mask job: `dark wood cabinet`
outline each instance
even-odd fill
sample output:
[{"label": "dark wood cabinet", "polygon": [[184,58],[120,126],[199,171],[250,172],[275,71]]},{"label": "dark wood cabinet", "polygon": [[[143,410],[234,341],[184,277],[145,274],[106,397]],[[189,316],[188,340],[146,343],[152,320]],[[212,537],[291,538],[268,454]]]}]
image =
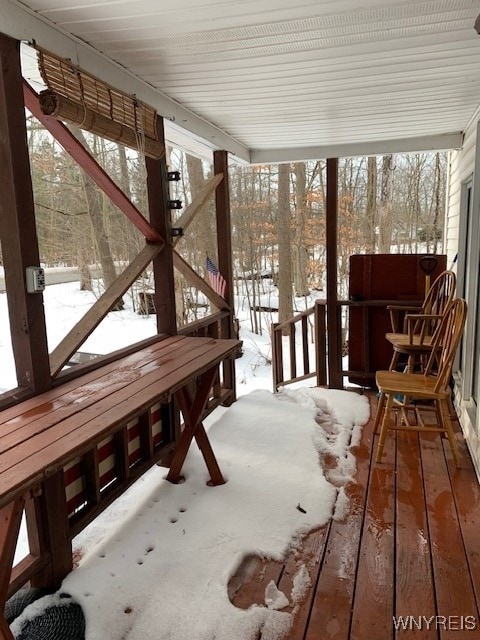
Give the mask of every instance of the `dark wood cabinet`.
[{"label": "dark wood cabinet", "polygon": [[[425,295],[426,275],[420,266],[425,254],[361,254],[350,256],[349,299],[358,304],[349,307],[348,332],[348,361],[349,381],[364,386],[374,387],[375,370],[388,369],[392,355],[392,347],[385,339],[385,333],[391,331],[390,316],[387,306],[395,302],[402,304],[409,302],[421,304]],[[446,267],[446,255],[429,256],[432,264],[437,263],[430,276],[431,283]]]}]

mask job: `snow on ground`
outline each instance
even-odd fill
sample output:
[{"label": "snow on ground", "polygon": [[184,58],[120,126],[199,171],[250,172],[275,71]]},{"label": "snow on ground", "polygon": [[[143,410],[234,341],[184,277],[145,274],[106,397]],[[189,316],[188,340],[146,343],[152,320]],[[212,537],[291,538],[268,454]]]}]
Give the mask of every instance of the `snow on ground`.
[{"label": "snow on ground", "polygon": [[[155,466],[73,541],[76,549],[83,555],[80,564],[61,586],[83,606],[86,615],[88,640],[254,640],[261,629],[264,640],[279,640],[287,636],[293,613],[283,611],[288,602],[293,608],[300,601],[311,579],[304,565],[299,563],[292,593],[281,593],[272,582],[266,589],[264,601],[246,610],[235,608],[228,599],[227,584],[244,557],[255,553],[266,558],[281,558],[307,531],[326,522],[331,517],[344,518],[349,509],[344,487],[353,477],[356,462],[349,449],[358,442],[360,427],[369,418],[368,400],[359,394],[321,389],[288,387],[272,395],[269,335],[258,336],[243,328],[249,323],[241,316],[244,356],[236,361],[238,401],[229,408],[217,410],[207,421],[210,440],[227,482],[224,486],[208,487],[206,466],[197,448],[192,446],[184,466],[185,483],[176,486],[165,481],[166,469]],[[155,333],[154,322],[127,310],[110,316],[81,349],[101,353]],[[82,314],[77,301],[88,307],[87,296],[70,284],[48,287],[45,296],[50,350]],[[18,634],[23,621],[48,605],[53,596],[48,596],[27,608],[12,628]],[[3,372],[0,385],[8,388],[7,377]],[[322,459],[329,457],[328,469],[322,469]],[[0,293],[0,316],[4,322],[2,297]],[[6,350],[2,342],[0,356]]]}]

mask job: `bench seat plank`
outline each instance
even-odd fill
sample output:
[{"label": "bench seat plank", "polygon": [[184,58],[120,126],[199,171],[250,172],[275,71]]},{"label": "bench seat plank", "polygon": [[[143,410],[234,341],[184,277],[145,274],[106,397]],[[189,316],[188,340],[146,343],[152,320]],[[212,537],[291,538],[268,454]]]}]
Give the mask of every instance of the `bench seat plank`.
[{"label": "bench seat plank", "polygon": [[[108,387],[108,379],[115,375],[110,366],[106,372],[96,378],[96,393],[85,384],[86,393],[81,402],[76,402],[82,394],[83,386],[77,386],[70,397],[74,400],[67,405],[69,394],[63,394],[63,407],[53,408],[35,421],[31,419],[32,413],[31,401],[36,399],[41,409],[45,393],[17,406],[17,430],[11,434],[17,437],[17,443],[13,444],[9,437],[0,438],[0,506],[9,503],[26,489],[30,488],[56,472],[66,464],[90,449],[95,442],[99,442],[132,417],[138,415],[154,402],[170,397],[196,375],[200,375],[222,359],[232,354],[238,346],[238,341],[207,338],[181,338],[177,343],[176,352],[169,352],[166,359],[162,357],[162,348],[158,351],[157,356],[142,368],[134,380],[127,373],[135,370],[131,361],[124,366],[131,356],[117,362],[117,372],[122,371],[123,381],[118,380],[112,387],[113,391],[108,395],[104,394],[103,383]],[[29,403],[26,427],[22,427],[22,405]],[[168,349],[169,338],[159,343]],[[172,354],[181,354],[178,358]]]},{"label": "bench seat plank", "polygon": [[25,412],[17,408],[17,416],[0,426],[0,473],[2,469],[2,454],[13,448],[18,449],[22,441],[29,441],[38,434],[50,429],[56,424],[63,423],[68,419],[88,415],[84,412],[91,407],[95,417],[101,409],[103,400],[108,408],[114,399],[109,396],[118,392],[130,394],[135,390],[135,382],[143,387],[148,384],[149,376],[163,384],[163,376],[167,375],[173,367],[192,362],[197,352],[205,349],[205,344],[190,346],[183,344],[175,352],[175,360],[167,348],[148,361],[138,366],[136,362],[121,363],[114,372],[109,370],[94,381],[78,385],[68,393],[59,397],[54,401],[44,402],[44,394],[37,396],[37,406]]},{"label": "bench seat plank", "polygon": [[[179,335],[159,342],[155,345],[117,361],[83,375],[65,384],[24,401],[19,405],[15,405],[0,412],[0,451],[3,451],[2,438],[12,432],[16,431],[21,423],[36,422],[42,415],[54,411],[58,413],[63,407],[72,405],[73,401],[78,405],[78,395],[83,393],[86,399],[88,389],[96,394],[90,393],[90,399],[95,402],[101,387],[110,374],[118,373],[120,367],[126,369],[140,369],[153,361],[159,363],[159,357],[165,363],[180,354],[182,342]],[[183,349],[188,350],[188,345],[183,344]]]}]

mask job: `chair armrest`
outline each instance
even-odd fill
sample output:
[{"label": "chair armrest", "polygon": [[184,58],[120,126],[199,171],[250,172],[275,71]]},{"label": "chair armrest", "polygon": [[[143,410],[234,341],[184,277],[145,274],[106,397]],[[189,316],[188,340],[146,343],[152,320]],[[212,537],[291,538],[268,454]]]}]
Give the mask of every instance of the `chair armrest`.
[{"label": "chair armrest", "polygon": [[409,311],[409,310],[413,311],[417,310],[421,307],[420,306],[404,305],[387,305],[387,310],[392,311],[390,310],[399,311]]},{"label": "chair armrest", "polygon": [[405,318],[409,321],[414,320],[423,320],[423,321],[432,319],[433,320],[437,320],[442,319],[443,315],[441,314],[425,314],[420,313],[416,314],[407,314]]},{"label": "chair armrest", "polygon": [[405,313],[410,311],[414,312],[419,310],[419,306],[405,305],[387,305],[386,309],[390,312],[390,316],[392,331],[394,333],[406,333],[407,331],[406,327],[405,316],[403,320],[402,328],[400,328],[400,322],[401,314],[405,314]]},{"label": "chair armrest", "polygon": [[405,317],[406,326],[410,344],[413,344],[413,335],[420,335],[420,342],[423,343],[424,338],[428,335],[432,334],[428,332],[428,328],[431,327],[432,321],[441,320],[443,316],[438,314],[407,314]]}]

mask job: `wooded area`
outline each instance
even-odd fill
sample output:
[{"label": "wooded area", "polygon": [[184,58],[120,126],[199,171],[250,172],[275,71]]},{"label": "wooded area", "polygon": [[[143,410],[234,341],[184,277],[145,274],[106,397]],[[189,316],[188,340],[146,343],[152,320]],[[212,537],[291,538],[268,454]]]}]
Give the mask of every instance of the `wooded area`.
[{"label": "wooded area", "polygon": [[[294,298],[308,296],[313,290],[322,291],[325,286],[325,218],[326,160],[280,165],[234,166],[230,168],[230,195],[232,214],[232,238],[234,279],[237,284],[249,282],[241,291],[252,311],[252,331],[262,331],[254,311],[263,307],[264,281],[269,281],[270,308],[279,308],[279,322],[286,320],[294,311]],[[422,154],[340,159],[338,173],[338,296],[347,296],[349,256],[354,253],[433,253],[441,251],[444,217],[446,154]],[[27,124],[41,262],[46,266],[78,266],[81,276],[80,287],[99,291],[113,282],[118,271],[138,254],[143,244],[142,236],[33,117],[29,115]],[[171,198],[182,202],[182,209],[172,211],[172,226],[184,228],[184,237],[174,239],[177,251],[200,274],[205,274],[206,255],[217,262],[213,195],[192,220],[185,220],[185,210],[195,198],[202,198],[202,191],[213,175],[213,166],[178,149],[167,148],[167,169],[180,172],[180,181],[171,183]],[[143,155],[70,126],[71,131],[88,149],[140,211],[148,218],[145,159]],[[209,302],[176,271],[177,319],[179,326],[202,315]],[[132,298],[138,306],[138,290],[148,291],[151,284],[148,270],[140,280]],[[99,268],[103,276],[101,285],[92,280],[93,267]],[[272,296],[272,282],[279,290]]]}]

